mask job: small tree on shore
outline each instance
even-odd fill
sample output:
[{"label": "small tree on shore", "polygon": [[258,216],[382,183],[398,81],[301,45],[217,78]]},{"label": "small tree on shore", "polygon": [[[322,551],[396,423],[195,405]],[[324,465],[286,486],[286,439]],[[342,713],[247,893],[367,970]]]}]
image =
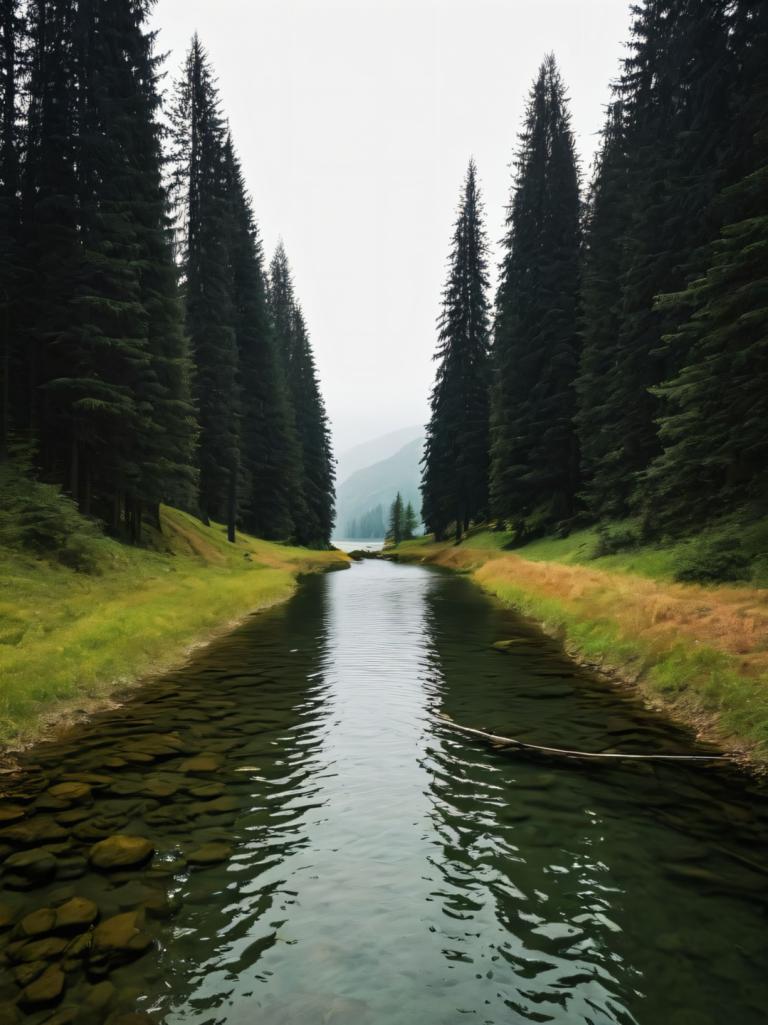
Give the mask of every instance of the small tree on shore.
[{"label": "small tree on shore", "polygon": [[390,515],[387,535],[387,539],[395,544],[399,544],[404,538],[404,508],[401,494],[398,492],[394,501],[390,509]]},{"label": "small tree on shore", "polygon": [[405,509],[403,516],[403,540],[410,540],[414,538],[416,530],[418,526],[418,520],[415,511],[411,502],[409,501]]}]

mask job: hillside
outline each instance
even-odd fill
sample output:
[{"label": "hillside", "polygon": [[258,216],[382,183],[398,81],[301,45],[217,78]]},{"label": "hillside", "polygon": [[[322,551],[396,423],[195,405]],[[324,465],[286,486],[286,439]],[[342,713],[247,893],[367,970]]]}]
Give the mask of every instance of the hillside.
[{"label": "hillside", "polygon": [[421,500],[419,488],[421,475],[420,464],[423,448],[423,438],[419,436],[387,458],[357,471],[339,486],[337,492],[337,519],[336,536],[341,537],[345,536],[350,521],[361,517],[380,504],[387,510],[399,490],[405,503],[410,501],[416,510],[420,510]]},{"label": "hillside", "polygon": [[146,526],[145,547],[130,547],[97,535],[76,538],[77,546],[88,546],[88,559],[79,558],[79,570],[63,564],[60,557],[3,542],[5,534],[0,528],[0,577],[5,581],[0,606],[0,743],[22,742],[37,735],[46,723],[75,707],[79,711],[106,697],[114,687],[177,664],[193,645],[251,613],[287,599],[293,593],[299,573],[347,566],[347,558],[340,553],[311,551],[258,540],[240,533],[235,544],[227,544],[225,528],[215,523],[208,527],[192,516],[171,508],[161,507],[161,533]]},{"label": "hillside", "polygon": [[360,444],[344,451],[337,457],[337,482],[340,486],[355,473],[387,459],[394,455],[406,445],[423,436],[423,426],[410,426],[393,431]]}]

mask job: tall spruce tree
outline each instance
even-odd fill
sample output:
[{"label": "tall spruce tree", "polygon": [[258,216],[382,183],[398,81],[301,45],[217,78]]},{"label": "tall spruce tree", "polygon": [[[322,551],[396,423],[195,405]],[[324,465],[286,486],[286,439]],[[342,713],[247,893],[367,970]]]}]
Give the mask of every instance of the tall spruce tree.
[{"label": "tall spruce tree", "polygon": [[736,101],[734,116],[743,123],[737,129],[748,134],[741,155],[746,173],[740,182],[726,189],[717,205],[726,223],[719,240],[709,246],[707,272],[679,293],[663,295],[658,305],[662,314],[678,316],[680,324],[668,339],[670,345],[688,354],[680,372],[653,392],[661,400],[660,437],[663,449],[644,476],[642,492],[665,528],[688,529],[708,517],[756,503],[755,514],[762,515],[768,506],[768,441],[765,428],[768,418],[768,172],[768,9],[753,0],[736,6],[732,37],[740,68],[733,89]]},{"label": "tall spruce tree", "polygon": [[517,155],[515,183],[507,220],[507,232],[497,300],[493,348],[495,380],[492,395],[491,440],[491,492],[495,516],[519,522],[525,530],[544,529],[573,515],[578,481],[578,451],[574,425],[576,376],[579,348],[577,321],[581,245],[579,179],[565,88],[553,56],[546,57],[532,88]]},{"label": "tall spruce tree", "polygon": [[[595,358],[605,307],[593,295],[585,294],[585,357],[580,376],[582,439],[587,439],[584,492],[594,517],[625,516],[631,509],[639,475],[659,451],[657,423],[661,410],[654,387],[685,364],[687,357],[683,344],[671,346],[662,341],[675,322],[653,302],[657,292],[680,288],[701,269],[702,247],[718,229],[712,198],[727,179],[730,110],[729,96],[734,70],[728,27],[729,0],[646,0],[634,9],[631,50],[616,90],[623,110],[622,141],[617,142],[611,125],[597,188],[602,195],[610,191],[610,209],[589,226],[605,240],[612,220],[614,240],[621,239],[618,316],[611,326],[617,341],[606,364]],[[594,287],[594,264],[588,267],[587,289]],[[625,187],[623,205],[618,197],[622,173]],[[617,168],[616,161],[627,159],[624,172]]]},{"label": "tall spruce tree", "polygon": [[329,544],[335,517],[335,474],[330,427],[318,380],[315,361],[302,311],[298,303],[293,310],[292,349],[290,365],[289,387],[293,402],[298,439],[301,449],[302,487],[307,513],[306,522],[296,524],[297,536],[303,544],[313,547],[325,547]]},{"label": "tall spruce tree", "polygon": [[[123,514],[133,539],[139,538],[143,507],[180,494],[179,481],[189,482],[192,418],[161,167],[157,60],[153,54],[153,35],[146,30],[148,0],[82,0],[76,5],[37,0],[29,6],[32,31],[29,123],[22,204],[25,275],[21,302],[28,363],[30,425],[38,436],[41,466],[47,478],[65,483],[83,512],[95,512],[118,528]],[[43,281],[42,300],[34,286]]]},{"label": "tall spruce tree", "polygon": [[443,294],[443,308],[438,327],[438,347],[435,359],[439,361],[435,384],[431,397],[431,418],[427,428],[422,487],[423,517],[429,530],[441,538],[450,524],[454,522],[457,541],[472,522],[488,515],[488,470],[490,359],[490,323],[488,298],[487,247],[483,219],[483,209],[474,161],[470,161],[463,187],[459,213],[454,229],[447,282]]},{"label": "tall spruce tree", "polygon": [[403,539],[404,517],[404,506],[401,493],[399,491],[390,508],[386,539],[390,541],[394,544],[399,544]]},{"label": "tall spruce tree", "polygon": [[615,431],[615,411],[608,383],[612,379],[618,357],[618,339],[621,322],[621,280],[625,242],[629,213],[629,168],[624,107],[619,99],[610,105],[587,205],[581,300],[582,348],[576,386],[578,398],[577,422],[585,505],[595,514],[604,517],[619,516],[625,506],[612,485],[612,474],[618,472],[621,459],[621,439]]},{"label": "tall spruce tree", "polygon": [[297,481],[292,502],[292,513],[295,539],[302,544],[322,547],[329,543],[334,520],[334,469],[328,421],[318,383],[315,364],[303,316],[296,298],[290,268],[283,244],[279,243],[270,265],[269,298],[277,348],[290,401],[294,445],[285,469]]},{"label": "tall spruce tree", "polygon": [[226,132],[213,73],[199,37],[194,37],[178,87],[173,112],[173,188],[180,227],[186,326],[194,362],[194,394],[200,425],[198,452],[200,478],[198,503],[203,520],[220,519],[226,521],[229,540],[234,540],[238,509],[238,491],[240,470],[238,358],[233,290],[231,222],[231,171],[227,159]]},{"label": "tall spruce tree", "polygon": [[240,430],[242,507],[241,516],[244,529],[260,537],[282,541],[293,536],[292,497],[299,484],[295,465],[297,445],[282,364],[278,357],[267,298],[262,246],[250,199],[247,193],[240,164],[229,138],[227,144],[232,224],[231,248],[234,296],[235,329],[238,353],[241,402],[241,426]]}]

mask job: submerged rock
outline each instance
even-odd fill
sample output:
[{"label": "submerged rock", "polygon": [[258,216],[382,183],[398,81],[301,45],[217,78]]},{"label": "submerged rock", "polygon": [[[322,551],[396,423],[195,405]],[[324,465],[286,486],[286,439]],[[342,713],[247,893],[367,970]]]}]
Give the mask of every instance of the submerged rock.
[{"label": "submerged rock", "polygon": [[38,937],[49,933],[53,930],[56,918],[56,912],[50,908],[41,908],[24,916],[21,920],[18,926],[18,931],[21,936],[28,938]]},{"label": "submerged rock", "polygon": [[91,797],[91,787],[88,783],[71,781],[57,784],[48,790],[48,794],[56,799],[70,803],[77,803],[89,800]]},{"label": "submerged rock", "polygon": [[19,805],[13,804],[2,804],[0,807],[0,825],[7,825],[16,822],[24,817],[26,813],[25,808]]},{"label": "submerged rock", "polygon": [[188,859],[191,865],[203,866],[216,864],[227,860],[231,857],[232,851],[231,847],[223,843],[215,842],[209,842],[189,854]]},{"label": "submerged rock", "polygon": [[47,1006],[59,1000],[63,994],[66,983],[65,975],[58,966],[51,966],[44,971],[40,977],[24,988],[19,998],[20,1005],[31,1009]]},{"label": "submerged rock", "polygon": [[124,962],[145,952],[152,945],[152,939],[142,929],[144,921],[143,912],[134,911],[119,914],[105,920],[95,927],[93,933],[89,964],[92,969],[107,971],[115,964]]},{"label": "submerged rock", "polygon": [[115,870],[142,865],[150,859],[154,852],[154,844],[145,838],[118,834],[107,838],[98,843],[90,851],[90,861],[95,867],[104,870]]},{"label": "submerged rock", "polygon": [[55,920],[54,927],[56,931],[74,932],[83,931],[95,922],[98,917],[98,907],[95,902],[87,898],[75,896],[59,907],[55,913]]},{"label": "submerged rock", "polygon": [[116,992],[115,986],[109,980],[103,980],[90,988],[83,1000],[83,1006],[93,1011],[100,1012],[105,1011],[113,1000]]},{"label": "submerged rock", "polygon": [[[14,949],[12,960],[23,963],[31,963],[35,961],[53,961],[63,954],[67,946],[67,941],[58,937],[50,937],[25,943],[19,948]],[[11,955],[10,947],[8,948],[9,957]]]},{"label": "submerged rock", "polygon": [[221,765],[221,760],[213,755],[208,755],[203,754],[184,760],[179,767],[181,772],[188,774],[205,774],[217,772]]},{"label": "submerged rock", "polygon": [[57,859],[50,851],[35,848],[30,850],[19,852],[8,857],[5,862],[5,869],[25,879],[37,881],[49,878],[56,872]]},{"label": "submerged rock", "polygon": [[16,919],[16,910],[9,905],[5,904],[0,904],[0,931],[4,931],[12,926]]}]

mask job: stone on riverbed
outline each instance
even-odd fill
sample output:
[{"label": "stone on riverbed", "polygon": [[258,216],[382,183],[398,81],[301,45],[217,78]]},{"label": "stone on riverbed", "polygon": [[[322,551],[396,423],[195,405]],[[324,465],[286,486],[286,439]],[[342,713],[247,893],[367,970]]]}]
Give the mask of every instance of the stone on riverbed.
[{"label": "stone on riverbed", "polygon": [[93,931],[92,946],[89,961],[90,970],[100,973],[108,971],[116,964],[122,963],[145,952],[152,944],[151,937],[142,931],[144,920],[143,912],[133,911],[116,915],[101,922]]},{"label": "stone on riverbed", "polygon": [[62,955],[67,946],[67,941],[53,936],[25,943],[18,947],[8,948],[7,953],[10,960],[23,963],[31,963],[35,961],[53,961]]},{"label": "stone on riverbed", "polygon": [[15,967],[13,971],[13,975],[15,980],[20,987],[25,987],[40,976],[44,972],[48,966],[48,962],[41,960],[25,963],[23,963]]},{"label": "stone on riverbed", "polygon": [[232,853],[232,848],[223,843],[215,842],[209,842],[189,854],[188,859],[190,864],[198,866],[205,866],[220,863],[229,859]]},{"label": "stone on riverbed", "polygon": [[16,853],[7,858],[4,865],[5,869],[16,875],[28,880],[39,881],[52,877],[56,870],[56,857],[49,851],[36,848],[30,850]]},{"label": "stone on riverbed", "polygon": [[16,912],[10,905],[4,904],[0,904],[0,931],[4,931],[11,927],[16,919]]},{"label": "stone on riverbed", "polygon": [[145,838],[118,834],[107,838],[98,843],[90,851],[90,861],[95,867],[104,870],[115,870],[142,865],[150,859],[154,852],[154,844]]},{"label": "stone on riverbed", "polygon": [[203,754],[184,760],[179,767],[181,772],[189,774],[205,774],[217,772],[221,765],[221,760],[213,755],[208,755]]},{"label": "stone on riverbed", "polygon": [[113,1000],[116,992],[115,986],[109,980],[103,980],[90,988],[83,1000],[83,1006],[91,1011],[100,1012],[105,1011]]},{"label": "stone on riverbed", "polygon": [[56,913],[53,909],[44,907],[28,914],[23,917],[18,926],[18,932],[20,936],[27,938],[35,938],[49,933],[53,930],[56,919]]},{"label": "stone on riverbed", "polygon": [[24,817],[26,813],[25,809],[21,806],[13,804],[5,804],[0,807],[0,825],[7,825],[16,822]]},{"label": "stone on riverbed", "polygon": [[46,1006],[59,1000],[63,993],[66,983],[64,974],[58,966],[51,966],[44,971],[40,977],[28,985],[21,993],[19,999],[20,1005],[31,1010]]},{"label": "stone on riverbed", "polygon": [[55,913],[55,920],[54,927],[56,931],[69,932],[79,932],[86,929],[95,922],[98,916],[98,907],[95,902],[87,898],[75,896],[59,907]]},{"label": "stone on riverbed", "polygon": [[78,803],[89,800],[91,796],[91,787],[88,783],[71,781],[57,784],[48,790],[48,794],[56,799],[70,803]]}]

